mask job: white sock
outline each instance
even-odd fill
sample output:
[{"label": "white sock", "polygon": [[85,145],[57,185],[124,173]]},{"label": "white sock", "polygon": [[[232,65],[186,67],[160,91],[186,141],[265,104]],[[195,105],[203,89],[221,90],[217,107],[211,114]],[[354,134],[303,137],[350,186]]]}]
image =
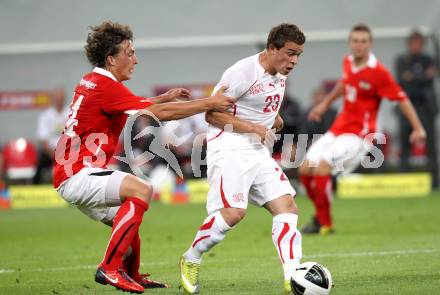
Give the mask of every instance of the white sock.
[{"label": "white sock", "polygon": [[224,239],[226,232],[232,228],[225,222],[219,210],[206,218],[203,223],[196,235],[195,239],[190,247],[184,254],[184,258],[188,261],[200,263],[201,261],[202,254],[208,251],[217,244]]},{"label": "white sock", "polygon": [[273,220],[272,235],[273,242],[283,265],[284,275],[284,280],[290,279],[296,268],[300,263],[300,259],[302,258],[302,238],[301,234],[297,229],[297,225],[298,215],[291,213],[285,213],[274,216]]}]

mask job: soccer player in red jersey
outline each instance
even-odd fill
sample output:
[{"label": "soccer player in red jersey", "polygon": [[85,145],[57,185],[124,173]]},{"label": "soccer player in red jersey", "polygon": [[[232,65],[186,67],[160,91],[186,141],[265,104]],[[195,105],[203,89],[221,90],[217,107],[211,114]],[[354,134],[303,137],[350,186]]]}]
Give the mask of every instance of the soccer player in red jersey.
[{"label": "soccer player in red jersey", "polygon": [[408,97],[395,81],[389,72],[370,51],[372,47],[372,34],[368,26],[362,24],[352,27],[349,38],[349,44],[351,55],[346,56],[343,61],[343,75],[329,95],[309,113],[309,119],[319,121],[321,117],[329,107],[338,97],[343,96],[344,100],[343,108],[327,133],[314,143],[306,154],[306,158],[300,169],[300,179],[315,207],[316,215],[310,224],[306,225],[302,230],[303,233],[319,233],[324,234],[333,232],[333,226],[331,214],[332,190],[331,173],[351,171],[359,165],[363,156],[371,150],[372,146],[369,134],[376,133],[376,121],[380,103],[383,98],[398,102],[401,110],[412,126],[413,130],[409,142],[423,142],[426,137],[426,133]]},{"label": "soccer player in red jersey", "polygon": [[77,207],[85,214],[112,227],[110,239],[103,260],[98,267],[95,278],[98,283],[112,285],[124,291],[142,293],[145,288],[164,288],[168,285],[150,280],[144,275],[139,273],[140,259],[140,239],[138,230],[143,218],[144,212],[148,210],[152,194],[152,185],[133,175],[119,171],[107,169],[106,166],[112,157],[128,115],[140,111],[148,111],[160,120],[175,120],[210,110],[227,110],[233,103],[233,99],[222,95],[223,89],[211,97],[187,102],[173,102],[179,98],[187,98],[191,94],[184,88],[173,89],[158,97],[147,98],[134,95],[122,82],[131,79],[135,67],[138,62],[133,42],[133,34],[128,26],[108,21],[91,28],[92,32],[88,36],[85,48],[88,60],[96,68],[81,79],[75,90],[64,132],[58,143],[55,153],[54,176],[54,186],[64,199]]}]

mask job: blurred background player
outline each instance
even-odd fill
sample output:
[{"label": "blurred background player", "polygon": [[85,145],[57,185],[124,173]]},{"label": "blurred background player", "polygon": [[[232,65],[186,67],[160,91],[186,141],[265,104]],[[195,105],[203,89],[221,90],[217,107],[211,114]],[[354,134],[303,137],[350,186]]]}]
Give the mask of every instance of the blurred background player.
[{"label": "blurred background player", "polygon": [[53,163],[53,155],[59,138],[63,130],[69,109],[65,105],[65,93],[61,90],[51,92],[51,106],[39,115],[37,125],[37,137],[39,141],[39,156],[37,169],[33,181],[34,184],[38,184],[43,182],[50,183],[50,178],[45,175],[51,175]]},{"label": "blurred background player", "polygon": [[[426,144],[428,160],[427,163],[428,168],[432,175],[432,181],[433,188],[439,188],[439,174],[438,167],[437,146],[436,142],[437,136],[435,121],[438,113],[438,105],[434,85],[434,80],[437,74],[437,70],[434,58],[424,52],[425,38],[419,31],[413,31],[407,39],[407,52],[399,56],[396,61],[396,74],[398,82],[406,92],[416,111],[427,133],[427,139]],[[410,171],[410,165],[411,145],[407,145],[411,131],[411,127],[400,112],[399,117],[401,156],[401,171]]]},{"label": "blurred background player", "polygon": [[102,284],[110,284],[122,290],[141,294],[145,288],[162,288],[168,285],[149,280],[146,275],[139,274],[140,258],[140,237],[138,231],[143,218],[144,212],[148,210],[152,194],[152,186],[136,176],[120,171],[105,168],[112,157],[128,115],[142,111],[149,111],[160,120],[175,120],[213,109],[225,110],[232,105],[232,99],[221,95],[224,89],[220,89],[213,97],[185,102],[170,102],[180,97],[189,98],[189,92],[182,88],[173,89],[162,95],[153,98],[137,97],[121,83],[131,79],[135,67],[138,62],[133,43],[133,34],[128,26],[107,21],[98,26],[91,27],[92,32],[88,36],[85,48],[88,60],[96,68],[81,79],[75,90],[68,119],[63,134],[58,143],[55,155],[56,162],[54,168],[54,186],[66,201],[76,206],[85,214],[91,218],[112,226],[112,231],[104,258],[96,272],[95,281]]},{"label": "blurred background player", "polygon": [[[199,270],[203,254],[223,240],[226,234],[230,230],[245,217],[248,201],[267,209],[273,217],[272,238],[284,269],[285,291],[291,292],[290,279],[302,256],[301,235],[297,229],[298,211],[294,198],[296,193],[280,167],[271,156],[271,152],[262,142],[274,146],[270,139],[271,127],[280,130],[283,124],[278,112],[282,102],[285,90],[286,77],[296,65],[304,48],[305,36],[297,26],[285,23],[272,28],[267,39],[266,50],[239,61],[226,70],[215,89],[229,84],[227,94],[238,99],[230,113],[208,112],[205,117],[209,124],[207,137],[208,173],[209,190],[207,200],[208,215],[199,229],[191,245],[181,258],[181,283],[186,293],[199,293]],[[232,124],[233,132],[229,129],[228,124]]]},{"label": "blurred background player", "polygon": [[318,233],[325,234],[333,232],[333,225],[331,213],[332,191],[331,174],[339,172],[348,173],[360,164],[362,156],[366,155],[372,148],[371,139],[365,140],[366,136],[376,132],[376,119],[381,100],[385,98],[398,102],[401,110],[413,129],[409,139],[411,143],[423,143],[426,137],[426,133],[410,101],[400,87],[394,80],[389,72],[370,51],[373,43],[371,31],[368,26],[362,24],[352,27],[349,38],[349,44],[351,55],[346,56],[343,61],[343,75],[329,95],[309,112],[309,119],[319,121],[330,106],[342,94],[344,98],[343,108],[328,132],[311,146],[306,155],[306,159],[300,168],[301,181],[314,205],[316,214],[310,223],[302,229],[302,233]]}]

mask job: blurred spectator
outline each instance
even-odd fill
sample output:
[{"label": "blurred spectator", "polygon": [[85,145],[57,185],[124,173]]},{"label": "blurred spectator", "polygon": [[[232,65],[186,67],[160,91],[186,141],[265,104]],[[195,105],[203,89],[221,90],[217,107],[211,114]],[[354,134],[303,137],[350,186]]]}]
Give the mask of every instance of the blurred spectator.
[{"label": "blurred spectator", "polygon": [[[425,39],[423,35],[416,30],[407,38],[407,52],[399,56],[396,61],[396,75],[400,84],[408,95],[427,133],[427,139],[426,144],[428,160],[428,169],[431,171],[433,179],[433,187],[438,189],[439,185],[438,162],[436,144],[436,140],[435,119],[438,112],[438,107],[434,87],[434,81],[437,71],[433,57],[424,52]],[[411,131],[411,127],[400,112],[400,136],[402,153],[401,160],[401,168],[404,172],[409,170],[409,162],[412,147],[408,145],[408,141]]]},{"label": "blurred spectator", "polygon": [[65,94],[63,90],[55,90],[51,96],[51,105],[48,109],[41,113],[38,119],[37,132],[37,138],[39,142],[39,157],[37,169],[35,176],[33,180],[34,184],[37,184],[45,182],[51,182],[50,175],[51,175],[53,160],[53,153],[56,147],[58,139],[64,128],[69,110],[64,104],[65,102]]},{"label": "blurred spectator", "polygon": [[307,114],[317,105],[322,102],[325,97],[327,93],[325,91],[322,87],[318,87],[313,91],[312,96],[312,104],[307,110],[304,115],[304,118],[300,121],[302,122],[301,131],[302,134],[308,134],[309,142],[310,144],[314,133],[315,134],[322,134],[326,133],[336,117],[337,112],[334,108],[330,107],[327,112],[323,114],[320,121],[311,121],[307,119]]}]

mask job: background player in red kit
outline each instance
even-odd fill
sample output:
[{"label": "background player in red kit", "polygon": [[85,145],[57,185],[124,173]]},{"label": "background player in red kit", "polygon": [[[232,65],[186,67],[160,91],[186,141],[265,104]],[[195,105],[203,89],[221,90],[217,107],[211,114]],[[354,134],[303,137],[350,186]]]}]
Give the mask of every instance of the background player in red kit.
[{"label": "background player in red kit", "polygon": [[112,226],[111,237],[103,260],[97,270],[95,280],[102,284],[110,284],[125,291],[142,293],[145,288],[168,287],[164,284],[148,280],[146,276],[139,273],[140,257],[140,238],[138,232],[144,213],[148,208],[152,193],[152,186],[136,176],[118,171],[106,169],[106,165],[113,155],[121,133],[129,114],[146,109],[160,120],[175,120],[210,110],[225,110],[232,106],[233,100],[222,95],[223,89],[212,97],[188,102],[171,102],[177,98],[190,96],[186,89],[173,89],[158,97],[148,98],[136,96],[121,83],[130,79],[138,60],[135,53],[132,33],[130,27],[110,22],[105,22],[93,28],[88,36],[85,48],[88,60],[96,68],[81,79],[75,90],[68,119],[62,136],[58,143],[55,155],[54,178],[54,186],[66,201],[74,205],[91,218]]},{"label": "background player in red kit", "polygon": [[306,155],[306,159],[300,168],[300,179],[315,207],[316,215],[310,224],[301,229],[303,233],[320,233],[325,234],[333,231],[332,225],[331,208],[332,195],[331,174],[337,172],[350,172],[361,162],[361,157],[367,154],[372,146],[371,141],[364,140],[367,135],[376,132],[376,122],[378,111],[382,97],[398,102],[403,113],[410,123],[413,129],[409,142],[423,142],[426,137],[425,131],[409,99],[392,77],[388,70],[384,67],[370,51],[372,46],[372,33],[367,25],[357,25],[350,31],[349,45],[352,54],[345,57],[343,61],[343,75],[329,95],[309,113],[309,119],[319,121],[321,117],[329,107],[342,94],[344,98],[343,108],[328,132],[313,144]]}]

